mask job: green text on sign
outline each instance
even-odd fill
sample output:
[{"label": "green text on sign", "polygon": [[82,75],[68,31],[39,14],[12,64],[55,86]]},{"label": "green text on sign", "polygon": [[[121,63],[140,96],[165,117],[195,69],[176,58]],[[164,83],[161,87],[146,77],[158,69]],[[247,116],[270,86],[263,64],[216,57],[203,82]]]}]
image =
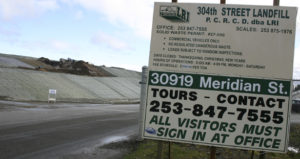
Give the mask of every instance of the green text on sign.
[{"label": "green text on sign", "polygon": [[177,73],[166,72],[154,71],[149,71],[149,85],[165,86],[172,87],[187,88],[208,90],[221,91],[235,92],[248,93],[261,94],[270,95],[289,96],[290,92],[290,81],[275,80],[265,79],[249,78],[235,77],[224,76],[206,75],[197,74]]}]

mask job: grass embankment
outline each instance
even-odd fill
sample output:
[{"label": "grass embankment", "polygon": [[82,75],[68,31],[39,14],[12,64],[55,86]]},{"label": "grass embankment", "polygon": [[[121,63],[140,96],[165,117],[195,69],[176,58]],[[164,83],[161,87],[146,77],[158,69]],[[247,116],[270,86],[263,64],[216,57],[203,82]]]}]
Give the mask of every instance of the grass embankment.
[{"label": "grass embankment", "polygon": [[[210,155],[210,147],[206,146],[196,145],[177,143],[171,143],[171,159],[209,159]],[[148,140],[144,140],[143,142],[139,142],[136,148],[130,153],[124,156],[124,159],[155,159],[157,155],[157,147],[158,141]],[[217,148],[216,157],[218,159],[250,159],[252,151],[234,149],[222,148]],[[300,149],[300,125],[298,124],[296,125],[291,125],[290,134],[290,140],[289,145]],[[266,159],[300,159],[300,153],[297,154],[292,152],[289,152],[285,154],[279,153],[266,153]],[[168,143],[163,141],[163,158],[166,159],[168,158]],[[259,152],[255,151],[254,155],[254,159],[258,159],[259,155]]]}]

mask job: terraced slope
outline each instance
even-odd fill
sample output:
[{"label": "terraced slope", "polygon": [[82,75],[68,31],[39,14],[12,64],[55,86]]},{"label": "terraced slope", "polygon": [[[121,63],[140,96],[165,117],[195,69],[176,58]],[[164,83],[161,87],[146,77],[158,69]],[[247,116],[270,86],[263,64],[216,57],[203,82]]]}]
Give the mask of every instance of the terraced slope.
[{"label": "terraced slope", "polygon": [[66,73],[50,72],[46,71],[36,70],[34,64],[30,65],[29,61],[34,61],[34,57],[33,59],[16,56],[11,56],[7,55],[2,57],[0,53],[0,99],[23,101],[47,101],[49,89],[57,89],[57,101],[78,102],[95,102],[99,103],[126,102],[135,102],[139,101],[140,89],[139,80],[140,82],[140,73],[119,68],[110,68],[104,69],[103,67],[99,67],[99,69],[103,69],[106,73],[111,75],[109,77],[87,76],[77,75]]}]

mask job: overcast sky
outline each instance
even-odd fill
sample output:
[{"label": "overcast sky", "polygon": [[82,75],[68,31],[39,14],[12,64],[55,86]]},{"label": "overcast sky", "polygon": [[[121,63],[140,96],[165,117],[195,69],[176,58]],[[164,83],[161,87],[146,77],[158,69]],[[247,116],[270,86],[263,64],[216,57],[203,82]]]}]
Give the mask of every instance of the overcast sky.
[{"label": "overcast sky", "polygon": [[[0,0],[0,53],[15,54],[36,57],[46,57],[55,60],[69,57],[78,60],[83,60],[98,65],[115,66],[140,71],[141,67],[148,64],[152,19],[154,0]],[[298,15],[297,22],[297,31],[295,47],[294,78],[300,79],[300,34],[299,25],[300,19]],[[226,0],[227,4],[273,5],[273,0]],[[281,0],[280,6],[300,6],[300,0]],[[178,2],[219,3],[221,0],[178,0]],[[158,0],[154,2],[169,2],[172,0]]]}]

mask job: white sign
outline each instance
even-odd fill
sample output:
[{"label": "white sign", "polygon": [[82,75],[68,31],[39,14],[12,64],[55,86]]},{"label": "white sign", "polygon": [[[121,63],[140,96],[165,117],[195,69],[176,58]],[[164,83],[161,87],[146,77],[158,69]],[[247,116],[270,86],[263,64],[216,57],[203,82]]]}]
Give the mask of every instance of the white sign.
[{"label": "white sign", "polygon": [[149,64],[149,75],[144,124],[144,138],[217,146],[278,152],[285,152],[288,145],[290,101],[295,32],[295,25],[297,9],[293,7],[281,7],[259,6],[197,4],[167,3],[155,3]]},{"label": "white sign", "polygon": [[56,94],[56,90],[54,89],[49,89],[49,94]]}]

